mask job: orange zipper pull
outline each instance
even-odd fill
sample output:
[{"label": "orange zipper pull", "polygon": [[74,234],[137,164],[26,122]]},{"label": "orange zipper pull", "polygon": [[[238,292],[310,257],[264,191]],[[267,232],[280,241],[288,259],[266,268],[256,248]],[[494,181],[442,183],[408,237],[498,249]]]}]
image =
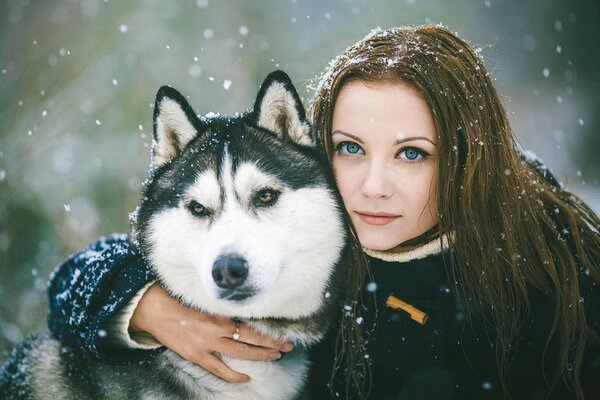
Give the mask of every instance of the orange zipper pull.
[{"label": "orange zipper pull", "polygon": [[391,295],[387,298],[386,305],[389,307],[396,310],[401,310],[406,312],[410,315],[411,319],[417,322],[422,325],[426,323],[428,319],[428,315],[424,312],[401,300]]}]

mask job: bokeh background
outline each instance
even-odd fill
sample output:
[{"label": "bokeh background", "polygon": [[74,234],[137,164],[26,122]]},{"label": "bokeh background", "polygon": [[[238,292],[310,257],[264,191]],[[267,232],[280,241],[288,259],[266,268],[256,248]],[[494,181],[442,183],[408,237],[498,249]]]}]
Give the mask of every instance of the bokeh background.
[{"label": "bokeh background", "polygon": [[47,303],[45,290],[49,274],[62,259],[105,234],[129,231],[128,214],[135,208],[149,162],[152,124],[152,104],[157,88],[168,83],[187,95],[198,113],[218,112],[231,114],[249,107],[263,78],[273,69],[284,69],[290,74],[306,101],[312,94],[305,86],[338,54],[374,28],[442,22],[480,49],[509,110],[514,129],[522,145],[541,156],[565,185],[600,210],[600,183],[599,179],[600,125],[600,6],[596,0],[454,0],[324,1],[294,0],[273,1],[161,0],[0,0],[0,355],[29,333],[45,329]]}]

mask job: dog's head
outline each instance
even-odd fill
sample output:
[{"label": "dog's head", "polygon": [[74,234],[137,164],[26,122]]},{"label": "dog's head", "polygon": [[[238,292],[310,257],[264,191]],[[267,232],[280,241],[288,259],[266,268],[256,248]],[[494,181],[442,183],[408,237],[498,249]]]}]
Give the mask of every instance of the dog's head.
[{"label": "dog's head", "polygon": [[165,287],[184,302],[212,313],[241,318],[299,318],[313,314],[327,301],[329,281],[345,247],[346,231],[339,198],[329,164],[307,120],[299,97],[288,76],[279,70],[267,76],[260,89],[252,111],[233,117],[198,117],[181,94],[169,87],[162,87],[157,94],[154,115],[153,165],[134,219],[134,237]]}]

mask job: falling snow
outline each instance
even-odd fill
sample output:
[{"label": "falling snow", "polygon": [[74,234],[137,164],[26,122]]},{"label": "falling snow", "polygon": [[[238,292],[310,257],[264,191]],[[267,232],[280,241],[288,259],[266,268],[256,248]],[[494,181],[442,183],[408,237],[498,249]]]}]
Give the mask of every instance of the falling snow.
[{"label": "falling snow", "polygon": [[[269,9],[273,16],[260,13],[258,20],[241,5],[229,13],[217,2],[206,0],[177,4],[132,6],[115,13],[118,1],[83,1],[75,7],[61,0],[52,6],[14,0],[7,3],[5,15],[1,15],[8,43],[20,43],[12,50],[5,45],[0,67],[0,84],[11,93],[2,111],[4,141],[0,143],[0,190],[4,197],[0,214],[10,216],[7,230],[0,232],[0,258],[6,259],[9,270],[22,271],[30,278],[19,296],[9,299],[16,311],[0,318],[0,336],[3,345],[21,340],[32,324],[19,322],[17,315],[30,315],[35,307],[45,310],[42,286],[52,265],[65,257],[65,248],[74,251],[110,229],[128,229],[127,211],[144,178],[140,175],[148,161],[152,124],[147,108],[160,84],[178,85],[192,96],[205,102],[197,112],[236,106],[235,102],[252,92],[257,74],[279,67],[294,72],[293,80],[303,82],[318,72],[330,58],[381,19],[382,26],[399,23],[386,5],[334,4],[316,6],[300,1],[290,1],[287,7]],[[593,64],[595,54],[580,50],[572,38],[587,28],[585,17],[553,3],[545,12],[542,27],[533,11],[520,7],[520,18],[530,17],[526,29],[514,31],[514,24],[500,24],[492,16],[505,15],[508,6],[496,0],[481,0],[471,6],[484,23],[458,30],[467,37],[503,50],[508,42],[511,54],[480,49],[484,58],[493,53],[494,75],[509,100],[515,134],[542,155],[574,192],[587,183],[585,195],[598,207],[598,181],[593,173],[594,149],[588,138],[598,131],[595,116],[595,78],[583,75],[587,63]],[[74,311],[70,327],[89,324],[82,305],[74,302],[78,295],[85,302],[93,298],[81,280],[82,270],[75,270],[65,279],[76,286],[72,291],[62,286],[56,296],[61,305]],[[134,250],[101,244],[85,252],[86,268],[98,265],[93,277],[109,281],[109,265]],[[403,0],[406,17],[419,16],[419,21],[446,21],[451,4],[428,10],[426,2]],[[26,204],[39,225],[25,225],[37,244],[31,248],[24,243],[31,238],[10,234],[12,227],[21,227],[22,220],[13,220]],[[0,295],[4,302],[18,274],[7,274],[0,286]],[[88,232],[80,228],[95,218],[103,221]],[[122,299],[112,298],[103,311],[114,310]],[[369,293],[378,293],[378,284],[373,281],[364,286]],[[480,383],[483,390],[495,390],[490,380]],[[33,250],[18,251],[24,262],[10,258],[20,248]],[[267,25],[271,17],[281,21],[281,27]],[[331,84],[328,75],[315,86]],[[210,112],[200,118],[215,118],[221,114]],[[392,67],[397,59],[387,58],[385,64]],[[106,330],[96,330],[98,337],[106,337]],[[337,35],[322,35],[324,27]],[[506,177],[516,174],[507,169],[502,171]],[[68,338],[81,345],[82,338]],[[349,17],[356,23],[346,27]],[[42,315],[38,328],[46,323]],[[16,41],[14,32],[22,32]]]}]

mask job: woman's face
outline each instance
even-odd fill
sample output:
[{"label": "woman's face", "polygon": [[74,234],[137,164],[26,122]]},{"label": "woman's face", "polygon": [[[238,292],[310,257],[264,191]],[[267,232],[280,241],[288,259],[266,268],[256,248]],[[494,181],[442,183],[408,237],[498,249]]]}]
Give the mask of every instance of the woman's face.
[{"label": "woman's face", "polygon": [[409,86],[393,82],[368,83],[361,81],[351,81],[343,86],[338,95],[333,114],[332,138],[335,151],[332,162],[337,183],[347,210],[357,231],[362,246],[376,250],[390,249],[427,231],[438,223],[436,166],[436,134],[431,114],[426,102]]}]

